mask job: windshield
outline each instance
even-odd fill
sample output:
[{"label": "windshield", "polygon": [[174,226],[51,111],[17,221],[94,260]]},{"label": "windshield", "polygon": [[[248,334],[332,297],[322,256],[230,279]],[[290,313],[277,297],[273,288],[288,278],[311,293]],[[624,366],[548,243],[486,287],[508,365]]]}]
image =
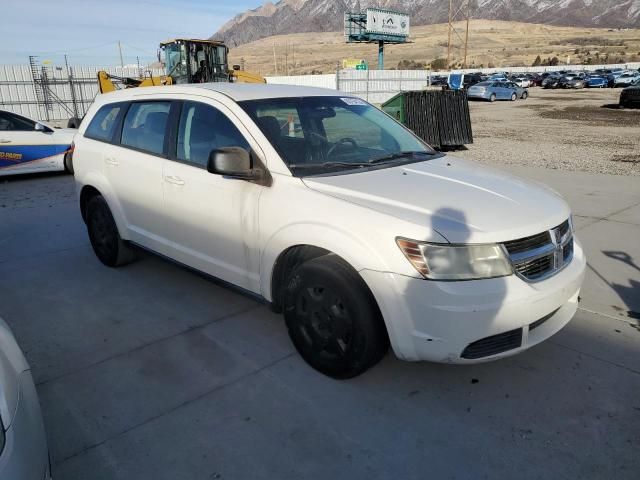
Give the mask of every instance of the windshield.
[{"label": "windshield", "polygon": [[390,117],[375,107],[358,98],[346,97],[320,96],[312,97],[280,98],[240,102],[241,106],[252,118],[277,151],[295,176],[331,173],[366,167],[423,161],[438,155],[434,150]]},{"label": "windshield", "polygon": [[184,46],[176,43],[165,45],[164,50],[165,71],[167,75],[173,77],[178,78],[187,76],[187,69],[184,52]]}]

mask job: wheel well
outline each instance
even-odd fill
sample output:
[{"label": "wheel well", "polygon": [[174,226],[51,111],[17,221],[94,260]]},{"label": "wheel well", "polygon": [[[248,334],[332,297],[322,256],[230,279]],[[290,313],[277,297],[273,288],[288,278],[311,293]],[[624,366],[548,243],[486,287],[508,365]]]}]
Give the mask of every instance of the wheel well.
[{"label": "wheel well", "polygon": [[299,265],[309,260],[333,253],[325,249],[310,245],[299,245],[288,248],[278,256],[273,269],[271,286],[272,300],[272,309],[276,312],[282,312],[282,299],[284,283],[292,271]]},{"label": "wheel well", "polygon": [[80,207],[82,218],[86,223],[86,206],[91,198],[101,195],[101,194],[94,186],[87,185],[82,188],[80,196]]}]

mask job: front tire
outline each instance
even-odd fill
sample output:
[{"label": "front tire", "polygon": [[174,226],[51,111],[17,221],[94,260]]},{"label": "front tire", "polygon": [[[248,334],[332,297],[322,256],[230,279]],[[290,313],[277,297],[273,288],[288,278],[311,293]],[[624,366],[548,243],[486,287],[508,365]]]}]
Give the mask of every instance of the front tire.
[{"label": "front tire", "polygon": [[63,160],[64,170],[67,174],[73,175],[74,173],[73,165],[72,163],[72,159],[70,158],[68,153],[65,153]]},{"label": "front tire", "polygon": [[493,103],[494,102],[496,101],[496,96],[495,94],[491,94],[489,98],[489,102]]},{"label": "front tire", "polygon": [[283,304],[285,320],[291,340],[303,359],[316,370],[333,378],[344,379],[356,376],[373,366],[383,357],[388,348],[388,338],[382,317],[371,293],[359,274],[337,256],[331,254],[306,261],[293,271],[286,284]]},{"label": "front tire", "polygon": [[106,201],[102,196],[98,195],[89,200],[86,209],[86,223],[91,245],[98,259],[105,265],[109,267],[115,267],[124,265],[131,262],[135,259],[135,253],[131,247],[120,237],[117,226]]},{"label": "front tire", "polygon": [[528,97],[528,92],[524,91],[522,94],[521,98],[524,100],[526,100]]}]

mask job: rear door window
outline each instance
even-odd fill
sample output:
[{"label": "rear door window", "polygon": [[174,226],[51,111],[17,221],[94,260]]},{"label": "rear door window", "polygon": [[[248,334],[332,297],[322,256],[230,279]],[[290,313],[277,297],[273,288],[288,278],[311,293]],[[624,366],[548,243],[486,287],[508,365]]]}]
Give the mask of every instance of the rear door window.
[{"label": "rear door window", "polygon": [[85,131],[85,136],[93,139],[110,142],[112,140],[118,116],[124,107],[124,104],[113,104],[111,105],[106,105],[100,108]]},{"label": "rear door window", "polygon": [[121,141],[122,145],[145,151],[151,153],[161,155],[164,150],[164,140],[171,102],[167,101],[155,102],[137,102],[132,104],[128,110],[124,120]]}]

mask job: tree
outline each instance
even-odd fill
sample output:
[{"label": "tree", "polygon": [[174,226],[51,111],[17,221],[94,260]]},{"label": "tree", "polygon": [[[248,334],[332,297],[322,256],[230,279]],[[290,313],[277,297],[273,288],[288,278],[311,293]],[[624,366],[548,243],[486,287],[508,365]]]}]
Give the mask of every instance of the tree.
[{"label": "tree", "polygon": [[551,66],[557,66],[559,64],[559,60],[557,56],[554,56],[554,57],[550,59],[549,64]]},{"label": "tree", "polygon": [[434,60],[433,60],[430,65],[433,70],[445,70],[448,68],[447,61],[445,58],[438,58]]},{"label": "tree", "polygon": [[542,62],[540,55],[537,55],[537,56],[534,61],[532,65],[533,67],[540,66]]}]

